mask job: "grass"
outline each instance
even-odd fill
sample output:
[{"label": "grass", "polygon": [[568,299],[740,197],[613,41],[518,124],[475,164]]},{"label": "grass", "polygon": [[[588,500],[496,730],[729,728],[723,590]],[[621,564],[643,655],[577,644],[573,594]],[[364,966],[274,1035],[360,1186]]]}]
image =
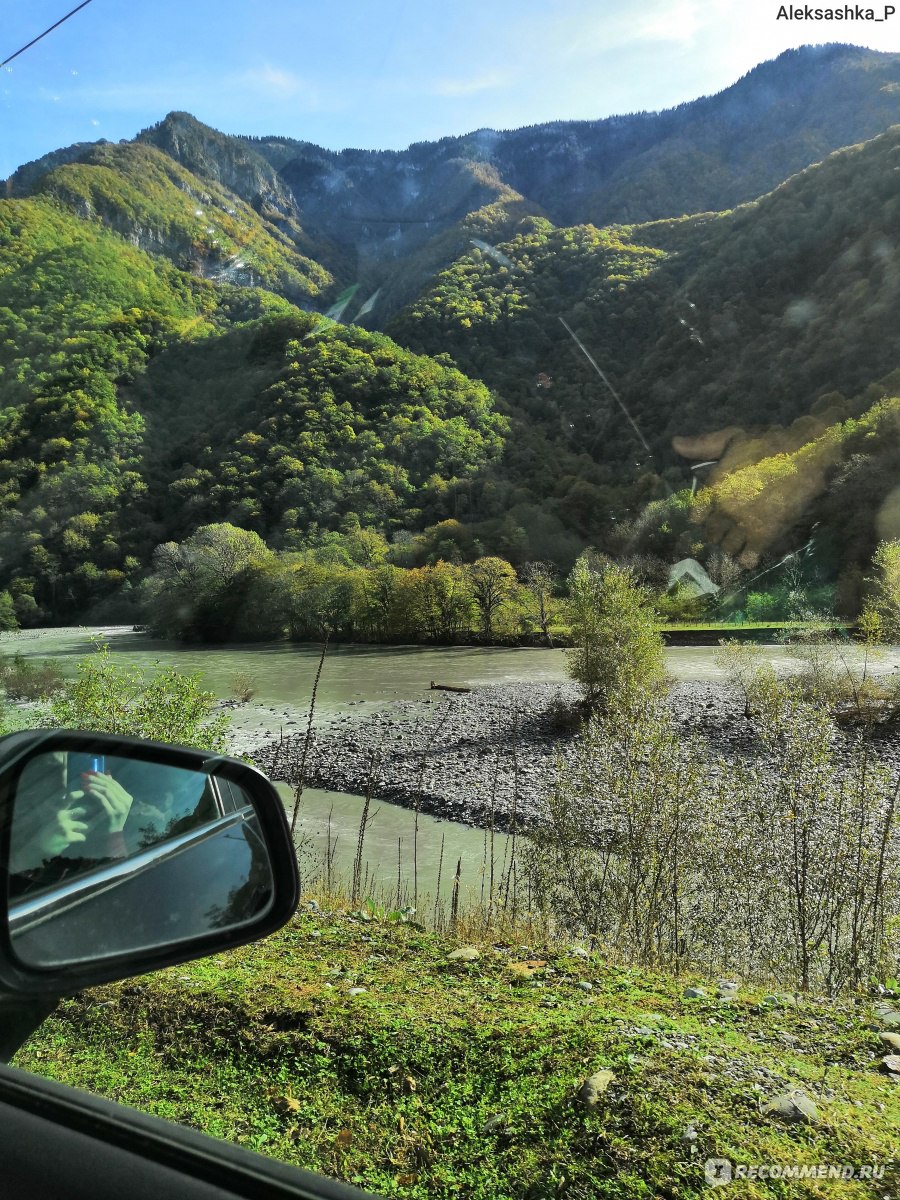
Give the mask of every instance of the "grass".
[{"label": "grass", "polygon": [[719,621],[696,620],[692,621],[670,622],[662,621],[656,626],[660,632],[673,631],[718,631],[737,632],[758,630],[811,629],[820,627],[807,621],[797,620],[785,620],[765,622],[757,622],[747,621],[739,623],[725,620]]},{"label": "grass", "polygon": [[[597,955],[575,956],[568,947],[481,946],[475,963],[448,961],[457,941],[408,924],[372,920],[348,911],[309,911],[304,908],[285,929],[260,944],[68,999],[16,1056],[18,1065],[388,1196],[410,1198],[628,1200],[709,1195],[702,1163],[711,1156],[744,1163],[885,1165],[900,1145],[900,1088],[878,1069],[883,1049],[868,1027],[872,1015],[865,1000],[806,1001],[789,1008],[763,1003],[761,990],[741,990],[734,1002],[684,998],[685,985],[698,982],[610,964]],[[896,1194],[897,1177],[878,1184],[830,1180],[736,1182],[726,1191],[728,1198],[828,1197],[833,1200]],[[821,1120],[814,1126],[788,1126],[761,1112],[764,1100],[797,1087],[817,1103]],[[615,1079],[594,1109],[580,1107],[573,1098],[585,1077],[606,1067]],[[699,980],[715,998],[715,984]]]}]

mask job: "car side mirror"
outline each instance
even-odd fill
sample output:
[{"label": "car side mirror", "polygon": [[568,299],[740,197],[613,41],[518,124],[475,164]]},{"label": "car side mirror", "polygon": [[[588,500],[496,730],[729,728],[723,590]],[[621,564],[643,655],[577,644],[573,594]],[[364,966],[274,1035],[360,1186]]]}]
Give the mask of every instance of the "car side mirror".
[{"label": "car side mirror", "polygon": [[0,738],[0,989],[9,995],[60,996],[87,987],[156,969],[261,938],[284,924],[296,908],[299,887],[296,860],[282,802],[267,778],[243,762],[199,751],[106,734],[65,731],[29,731]]}]

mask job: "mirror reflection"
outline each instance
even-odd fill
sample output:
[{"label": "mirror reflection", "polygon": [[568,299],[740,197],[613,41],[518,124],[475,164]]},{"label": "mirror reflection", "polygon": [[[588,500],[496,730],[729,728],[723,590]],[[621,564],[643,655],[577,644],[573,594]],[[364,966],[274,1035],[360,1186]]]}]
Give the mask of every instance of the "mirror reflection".
[{"label": "mirror reflection", "polygon": [[272,868],[252,805],[240,787],[217,773],[169,766],[143,758],[44,750],[26,762],[16,784],[10,847],[10,931],[15,954],[29,966],[56,966],[92,958],[166,946],[227,927],[237,927],[261,916],[273,901]]}]

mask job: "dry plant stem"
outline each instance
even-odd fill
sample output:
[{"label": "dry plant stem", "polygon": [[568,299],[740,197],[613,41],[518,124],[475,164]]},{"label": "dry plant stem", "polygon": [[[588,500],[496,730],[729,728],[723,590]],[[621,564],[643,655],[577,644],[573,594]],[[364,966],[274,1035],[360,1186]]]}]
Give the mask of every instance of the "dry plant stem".
[{"label": "dry plant stem", "polygon": [[306,765],[309,749],[311,744],[317,692],[328,648],[328,635],[326,634],[313,685],[310,702],[307,727],[301,759],[299,777],[294,797],[294,802],[290,826],[291,834],[293,835],[299,810],[300,800],[304,791]]},{"label": "dry plant stem", "polygon": [[442,832],[441,839],[437,876],[436,891],[433,922],[436,929],[439,928],[438,921],[438,917],[440,901],[440,891],[445,840],[445,836]]},{"label": "dry plant stem", "polygon": [[370,757],[365,798],[359,826],[357,844],[353,867],[352,884],[352,900],[355,905],[359,901],[362,867],[362,862],[365,834],[369,818],[369,812],[374,782],[377,757],[375,751],[370,751]]},{"label": "dry plant stem", "polygon": [[504,885],[504,908],[509,904],[510,880],[515,868],[515,863],[519,774],[519,759],[518,755],[520,710],[516,707],[514,714],[513,751],[513,795],[511,813],[510,859]]},{"label": "dry plant stem", "polygon": [[[431,731],[422,752],[419,765],[414,813],[413,856],[413,902],[414,908],[418,903],[418,840],[420,811],[423,792],[424,773],[426,768],[427,758],[437,736],[442,730],[449,716],[454,702],[447,700],[441,707],[441,720],[437,723],[431,722]],[[416,734],[419,729],[416,725]]]},{"label": "dry plant stem", "polygon": [[461,856],[458,860],[454,879],[451,899],[450,930],[455,930],[457,926],[459,907],[459,903],[461,872]]}]

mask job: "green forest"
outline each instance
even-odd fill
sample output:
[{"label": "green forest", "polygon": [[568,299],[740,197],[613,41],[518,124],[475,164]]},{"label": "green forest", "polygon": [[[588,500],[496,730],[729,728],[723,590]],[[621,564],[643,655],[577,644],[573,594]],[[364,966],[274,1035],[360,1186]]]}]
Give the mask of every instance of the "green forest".
[{"label": "green forest", "polygon": [[[900,371],[893,328],[900,295],[900,198],[896,182],[900,127],[829,154],[761,197],[728,210],[629,224],[561,226],[504,177],[505,161],[477,162],[473,141],[464,174],[450,188],[450,143],[425,191],[453,200],[444,223],[388,261],[379,242],[365,251],[308,217],[294,176],[301,144],[229,138],[179,113],[130,143],[74,147],[15,173],[0,204],[0,586],[7,620],[29,625],[88,619],[142,620],[158,547],[184,544],[206,526],[235,525],[283,563],[363,530],[383,546],[382,571],[471,569],[482,559],[504,560],[523,588],[525,564],[544,563],[563,576],[585,548],[626,563],[658,596],[666,593],[671,565],[690,557],[743,602],[763,574],[767,591],[801,590],[850,620],[861,610],[876,546],[900,534],[897,480]],[[340,162],[354,188],[376,160],[369,152]],[[351,284],[358,297],[340,320],[322,315]],[[370,637],[378,619],[345,621],[345,629]],[[321,156],[307,183],[312,195],[331,160]],[[374,302],[358,319],[369,328],[348,323],[368,294]],[[391,618],[392,635],[412,626]]]}]

